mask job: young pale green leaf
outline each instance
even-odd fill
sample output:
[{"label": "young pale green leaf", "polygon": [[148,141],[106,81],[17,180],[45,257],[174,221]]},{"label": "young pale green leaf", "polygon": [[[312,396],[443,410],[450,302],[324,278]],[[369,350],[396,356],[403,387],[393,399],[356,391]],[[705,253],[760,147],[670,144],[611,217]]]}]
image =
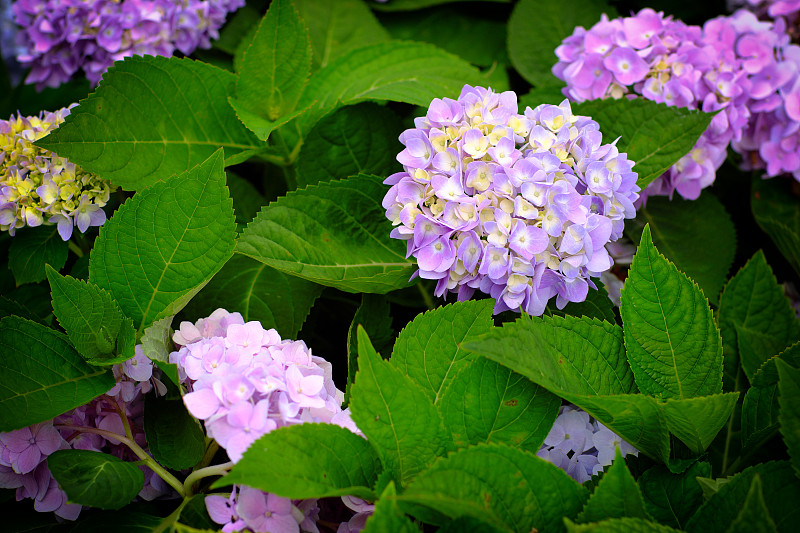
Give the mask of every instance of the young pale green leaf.
[{"label": "young pale green leaf", "polygon": [[568,519],[565,519],[567,533],[677,533],[679,531],[664,525],[638,518],[615,518],[596,523],[584,524],[576,524]]},{"label": "young pale green leaf", "polygon": [[215,483],[213,487],[242,484],[293,499],[317,498],[350,495],[374,501],[376,496],[371,488],[375,483],[381,468],[380,460],[366,440],[344,428],[331,424],[317,424],[305,423],[276,429],[261,437],[247,449],[230,473]]},{"label": "young pale green leaf", "polygon": [[236,251],[284,272],[324,285],[351,292],[384,293],[407,286],[415,265],[405,257],[405,244],[389,237],[391,225],[385,218],[381,200],[386,191],[379,177],[360,175],[343,180],[323,183],[298,191],[294,191],[263,208],[255,220],[248,225],[238,241]]},{"label": "young pale green leaf", "polygon": [[639,487],[625,464],[625,460],[618,447],[612,464],[606,471],[576,520],[581,523],[596,522],[612,518],[639,518],[647,520],[651,518],[645,507],[644,501]]},{"label": "young pale green leaf", "polygon": [[[558,60],[554,52],[563,40],[571,34],[577,26],[589,28],[599,21],[603,12],[611,18],[617,17],[617,11],[602,0],[580,0],[572,2],[568,9],[557,3],[544,0],[522,0],[515,6],[508,23],[508,48],[512,65],[526,80],[536,86],[552,84],[556,81],[550,70]],[[532,30],[531,23],[535,20],[536,29]],[[551,101],[551,105],[559,102]]]},{"label": "young pale green leaf", "polygon": [[791,366],[779,359],[776,363],[779,376],[778,384],[780,411],[779,419],[780,423],[780,430],[787,448],[795,472],[800,476],[800,370]]},{"label": "young pale green leaf", "polygon": [[441,460],[414,480],[403,494],[397,497],[402,510],[405,504],[410,504],[406,511],[417,515],[417,506],[429,508],[450,518],[469,516],[485,521],[503,531],[529,532],[535,529],[541,531],[564,531],[562,517],[574,517],[582,507],[588,496],[587,490],[566,475],[564,471],[532,454],[499,444],[479,444],[456,452]]},{"label": "young pale green leaf", "polygon": [[459,58],[428,44],[412,42],[391,41],[362,47],[344,54],[313,75],[298,105],[299,110],[311,106],[297,121],[301,132],[309,132],[319,119],[341,105],[348,105],[367,100],[388,100],[428,106],[434,98],[457,97],[464,84],[480,85],[483,77],[478,70]]},{"label": "young pale green leaf", "polygon": [[422,388],[433,402],[437,404],[448,383],[453,379],[460,369],[464,368],[474,357],[461,348],[461,344],[466,338],[487,333],[492,329],[492,300],[459,302],[434,309],[418,316],[400,332],[394,346],[390,363]]},{"label": "young pale green leaf", "polygon": [[232,204],[225,183],[222,151],[218,150],[206,162],[166,182],[160,182],[128,199],[101,229],[90,258],[90,281],[110,292],[126,315],[132,318],[139,334],[155,321],[178,312],[212,277],[232,255],[235,236],[235,225]]},{"label": "young pale green leaf", "polygon": [[67,260],[68,252],[68,243],[61,239],[56,226],[35,228],[19,231],[11,241],[8,254],[8,267],[12,272],[17,286],[29,283],[36,283],[46,279],[45,265],[49,265],[57,270],[62,269]]},{"label": "young pale green leaf", "polygon": [[667,399],[662,408],[669,431],[681,440],[696,454],[702,454],[709,446],[721,429],[729,419],[735,407],[739,396],[738,392],[683,399]]},{"label": "young pale green leaf", "polygon": [[348,331],[347,349],[348,357],[347,383],[345,393],[345,400],[349,401],[350,391],[358,369],[358,352],[357,331],[359,325],[363,327],[373,343],[374,347],[378,353],[385,357],[390,356],[395,335],[392,326],[392,321],[390,305],[386,298],[379,295],[363,294],[361,304],[357,309]]},{"label": "young pale green leaf", "polygon": [[169,353],[173,351],[174,346],[172,340],[173,331],[171,326],[174,316],[169,316],[155,322],[149,327],[145,329],[141,338],[142,349],[145,355],[152,360],[167,363],[169,362]]},{"label": "young pale green leaf", "polygon": [[362,0],[338,0],[334,2],[327,0],[295,0],[295,4],[307,26],[309,38],[313,52],[312,59],[312,69],[318,70],[347,52],[360,47],[387,41],[390,36]]},{"label": "young pale green leaf", "polygon": [[396,489],[393,481],[390,481],[375,504],[374,510],[371,516],[368,518],[364,529],[364,533],[380,533],[384,532],[409,533],[419,532],[419,528],[398,508],[396,500]]},{"label": "young pale green leaf", "polygon": [[263,140],[268,138],[272,130],[290,118],[307,83],[311,68],[311,47],[307,30],[291,0],[273,0],[269,7],[245,53],[241,63],[237,67],[236,98],[231,97],[230,102],[244,124]]},{"label": "young pale green leaf", "polygon": [[508,323],[466,343],[464,349],[486,356],[558,394],[563,392],[580,395],[608,395],[633,393],[636,389],[631,371],[625,358],[622,329],[618,326],[595,319],[567,316],[563,317],[522,317],[512,323]]},{"label": "young pale green leaf", "polygon": [[758,370],[751,381],[751,385],[759,387],[765,387],[769,385],[774,385],[778,383],[778,376],[776,362],[778,358],[791,366],[796,368],[800,367],[800,341],[793,344],[780,353],[767,360]]},{"label": "young pale green leaf", "polygon": [[770,515],[774,521],[779,533],[793,533],[800,519],[800,508],[797,504],[800,499],[800,480],[794,473],[789,461],[773,461],[748,468],[736,475],[718,489],[698,510],[685,526],[688,533],[725,533],[736,519],[748,496],[754,478],[757,474],[761,479],[764,500]]},{"label": "young pale green leaf", "polygon": [[573,106],[574,113],[589,116],[599,123],[604,138],[609,142],[621,136],[618,145],[620,152],[626,152],[629,160],[635,162],[634,171],[638,173],[637,185],[644,188],[682,158],[688,154],[708,127],[714,114],[680,108],[641,98],[631,100],[623,99],[594,100]]},{"label": "young pale green leaf", "polygon": [[703,501],[702,490],[695,478],[699,476],[706,477],[711,475],[711,464],[706,462],[696,462],[681,474],[674,474],[662,465],[655,466],[644,472],[638,479],[638,484],[642,494],[647,512],[660,523],[679,529],[683,528],[686,523]]},{"label": "young pale green leaf", "polygon": [[614,310],[614,305],[605,288],[599,280],[594,282],[598,286],[598,290],[589,290],[586,300],[582,302],[569,302],[561,311],[556,306],[548,307],[549,312],[554,315],[561,316],[567,315],[580,317],[596,318],[614,324],[618,323]]},{"label": "young pale green leaf", "polygon": [[770,515],[764,498],[760,476],[757,473],[753,478],[749,491],[742,507],[738,515],[726,533],[777,533],[777,529],[775,523]]},{"label": "young pale green leaf", "polygon": [[741,411],[741,443],[744,450],[754,450],[762,445],[779,430],[779,421],[778,417],[780,410],[778,399],[778,389],[777,384],[771,384],[763,387],[759,386],[751,386],[745,394]]},{"label": "young pale green leaf", "polygon": [[787,180],[752,180],[753,191],[751,205],[754,218],[763,231],[767,233],[798,274],[800,275],[800,206],[797,200],[797,196],[791,192],[791,183]]},{"label": "young pale green leaf", "polygon": [[635,241],[639,241],[644,223],[650,226],[653,241],[658,250],[680,270],[697,283],[711,303],[718,304],[719,296],[733,261],[736,244],[736,234],[732,220],[719,200],[714,195],[706,194],[693,201],[679,198],[655,197],[648,198],[647,205],[637,211],[637,218],[626,226],[627,234]]},{"label": "young pale green leaf", "polygon": [[719,393],[722,389],[722,346],[720,336],[707,301],[697,286],[659,253],[652,243],[649,226],[645,226],[639,246],[630,268],[622,294],[620,311],[623,322],[627,356],[638,387],[642,393],[658,397],[683,399]]},{"label": "young pale green leaf", "polygon": [[295,338],[300,330],[314,303],[323,290],[322,286],[294,276],[287,275],[249,257],[235,254],[214,277],[191,301],[187,306],[187,312],[192,316],[206,316],[214,309],[221,308],[236,310],[241,313],[245,321],[258,320],[266,329],[276,328],[283,338]]},{"label": "young pale green leaf", "polygon": [[[800,324],[796,319],[794,310],[766,261],[762,251],[758,251],[727,284],[720,298],[719,321],[722,333],[726,375],[732,380],[735,376],[736,365],[740,356],[742,369],[751,381],[761,365],[766,361],[800,339]],[[751,348],[744,353],[739,355],[738,346],[738,332],[744,331],[751,333],[742,347]]]},{"label": "young pale green leaf", "polygon": [[134,357],[135,333],[131,319],[127,318],[108,292],[90,283],[77,280],[69,276],[62,276],[48,265],[47,274],[50,283],[54,312],[57,319],[66,332],[75,348],[91,365],[111,365]]},{"label": "young pale green leaf", "polygon": [[109,369],[88,365],[71,345],[66,336],[37,323],[12,316],[0,319],[0,344],[3,348],[3,355],[0,359],[0,432],[10,431],[50,419],[69,410],[87,403],[112,388],[116,382]]},{"label": "young pale green leaf", "polygon": [[144,482],[144,474],[135,464],[124,461],[114,456],[94,451],[68,449],[56,451],[47,458],[47,466],[70,502],[102,509],[119,509],[130,503],[142,489]]},{"label": "young pale green leaf", "polygon": [[205,435],[197,420],[189,414],[182,400],[178,399],[174,400],[147,395],[145,399],[144,416],[144,430],[150,453],[159,463],[168,468],[176,470],[181,470],[193,467],[202,459],[205,448]]},{"label": "young pale green leaf", "polygon": [[561,402],[559,398],[526,378],[486,358],[479,358],[470,362],[451,379],[442,393],[438,405],[445,427],[451,434],[456,447],[461,448],[483,442],[507,444],[532,453],[538,451],[556,419]]},{"label": "young pale green leaf", "polygon": [[117,63],[106,72],[97,90],[74,109],[60,128],[35,144],[52,151],[127,190],[140,190],[174,174],[183,172],[204,161],[222,146],[225,150],[226,164],[234,164],[243,160],[264,145],[241,124],[226,100],[235,79],[233,74],[204,63],[187,59],[133,56]]},{"label": "young pale green leaf", "polygon": [[374,349],[364,329],[358,326],[358,372],[351,390],[350,406],[353,420],[377,452],[385,468],[393,473],[393,478],[405,487],[419,472],[424,470],[438,457],[453,449],[452,440],[444,428],[441,418],[429,397],[419,386],[403,373],[381,358]]},{"label": "young pale green leaf", "polygon": [[403,128],[398,116],[388,108],[370,102],[366,102],[359,105],[344,107],[321,119],[309,133],[304,141],[296,163],[296,175],[298,186],[304,186],[334,180],[361,173],[385,176],[400,168],[396,159],[398,149],[396,139]]}]

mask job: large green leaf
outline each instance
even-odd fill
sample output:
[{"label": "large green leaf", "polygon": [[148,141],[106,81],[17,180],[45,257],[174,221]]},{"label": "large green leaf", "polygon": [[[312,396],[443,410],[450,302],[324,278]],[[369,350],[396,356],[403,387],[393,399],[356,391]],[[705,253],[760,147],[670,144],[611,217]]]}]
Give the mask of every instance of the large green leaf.
[{"label": "large green leaf", "polygon": [[800,205],[797,194],[792,193],[792,180],[768,180],[754,179],[751,208],[756,221],[763,231],[767,233],[798,274],[800,276]]},{"label": "large green leaf", "polygon": [[265,207],[243,232],[237,244],[237,251],[284,272],[321,284],[352,292],[367,292],[384,293],[407,286],[415,265],[405,257],[405,243],[389,237],[391,225],[385,218],[381,202],[386,190],[379,177],[358,175],[344,180],[323,183],[290,193]]},{"label": "large green leaf", "polygon": [[778,354],[769,359],[761,366],[753,377],[752,382],[752,386],[764,387],[778,383],[778,376],[776,363],[778,358],[793,367],[800,367],[800,341],[793,344]]},{"label": "large green leaf", "polygon": [[98,89],[71,112],[64,124],[37,144],[128,190],[140,190],[174,174],[183,172],[204,161],[222,146],[225,150],[226,164],[240,162],[262,146],[261,142],[241,124],[226,100],[234,81],[234,75],[205,63],[190,60],[155,56],[134,56],[117,63],[106,72]]},{"label": "large green leaf", "polygon": [[128,199],[101,229],[90,258],[90,281],[110,292],[126,315],[133,319],[139,333],[158,319],[176,314],[232,256],[235,234],[235,225],[232,204],[225,184],[222,151],[218,150],[206,162],[166,182],[160,182]]},{"label": "large green leaf", "polygon": [[697,286],[659,253],[652,243],[649,226],[645,226],[639,247],[631,265],[622,294],[620,311],[623,322],[627,355],[638,387],[643,393],[658,397],[683,399],[719,393],[722,389],[722,346],[720,336],[707,301]]},{"label": "large green leaf", "polygon": [[734,392],[700,397],[681,399],[668,399],[662,406],[669,431],[681,440],[696,454],[701,454],[707,449],[718,433],[731,416],[739,396],[739,392]]},{"label": "large green leaf", "polygon": [[240,119],[262,140],[266,140],[273,129],[289,120],[307,83],[311,68],[311,47],[307,30],[291,0],[273,0],[237,68],[236,97],[231,97],[230,102]]},{"label": "large green leaf", "polygon": [[681,198],[653,197],[648,198],[646,206],[638,210],[636,220],[626,223],[626,229],[632,240],[639,241],[643,224],[649,224],[654,244],[662,254],[680,270],[697,283],[711,303],[716,304],[732,263],[736,246],[736,235],[734,225],[722,204],[712,194],[703,194],[696,200],[685,200]]},{"label": "large green leaf", "polygon": [[8,267],[12,272],[17,286],[29,283],[35,283],[46,279],[45,265],[47,264],[59,271],[65,265],[68,255],[68,243],[62,240],[57,230],[57,226],[45,227],[29,228],[18,232],[11,241],[8,254]]},{"label": "large green leaf", "polygon": [[363,0],[338,0],[334,2],[327,0],[295,0],[295,4],[306,24],[313,53],[311,66],[316,70],[323,67],[340,56],[356,48],[389,40],[388,32],[376,19]]},{"label": "large green leaf", "polygon": [[452,440],[444,428],[440,415],[425,392],[407,376],[384,360],[375,351],[364,329],[358,327],[358,372],[351,390],[350,406],[353,420],[376,450],[385,468],[392,473],[394,479],[404,486],[420,472],[424,470],[438,457],[453,449]]},{"label": "large green leaf", "polygon": [[556,419],[561,402],[559,398],[526,378],[486,358],[480,358],[469,363],[451,379],[442,393],[438,406],[446,429],[451,433],[455,445],[460,448],[483,442],[507,444],[534,454],[538,451]]},{"label": "large green leaf", "polygon": [[588,492],[558,468],[532,454],[499,444],[482,444],[458,451],[441,460],[414,480],[403,494],[397,497],[402,509],[418,516],[426,508],[451,518],[470,516],[480,519],[504,531],[522,532],[539,531],[564,531],[562,517],[574,517],[588,498]]},{"label": "large green leaf", "polygon": [[90,364],[105,365],[118,363],[134,356],[135,333],[132,321],[124,315],[109,293],[93,284],[75,279],[69,276],[62,276],[48,265],[47,274],[50,282],[54,313],[76,349]]},{"label": "large green leaf", "polygon": [[769,513],[763,494],[762,485],[760,476],[757,473],[753,478],[750,489],[738,515],[729,528],[727,533],[777,533],[777,528]]},{"label": "large green leaf", "polygon": [[346,429],[330,424],[314,424],[309,423],[279,428],[261,437],[247,449],[230,473],[215,483],[215,487],[233,484],[243,484],[289,498],[298,499],[351,495],[362,498],[374,500],[376,496],[371,488],[375,483],[381,468],[379,459],[367,441]]},{"label": "large green leaf", "polygon": [[340,109],[321,119],[310,132],[304,141],[296,163],[297,184],[303,186],[338,179],[361,173],[385,176],[401,168],[395,159],[400,147],[396,140],[403,128],[398,116],[388,108],[369,102]]},{"label": "large green leaf", "polygon": [[515,6],[508,23],[508,49],[512,64],[515,68],[526,80],[535,85],[551,85],[557,81],[551,73],[551,69],[557,61],[555,50],[565,38],[571,35],[577,26],[588,28],[600,21],[601,14],[606,13],[611,19],[617,16],[617,11],[602,0],[583,0],[573,1],[566,10],[562,4],[545,0],[522,0]]},{"label": "large green leaf", "polygon": [[664,466],[655,466],[644,472],[637,480],[644,499],[645,507],[649,514],[659,522],[682,530],[686,523],[703,501],[702,491],[696,477],[707,477],[711,475],[711,465],[706,462],[696,462],[682,473],[676,474],[671,472]]},{"label": "large green leaf", "polygon": [[300,278],[287,275],[251,258],[236,253],[200,292],[191,301],[187,306],[186,311],[190,316],[208,316],[214,309],[223,308],[238,311],[246,321],[258,320],[265,329],[276,328],[283,338],[295,338],[300,330],[314,303],[321,293],[323,287]]},{"label": "large green leaf", "polygon": [[556,306],[548,305],[548,310],[551,314],[560,316],[569,315],[579,317],[583,317],[596,318],[614,324],[618,323],[614,310],[614,305],[602,283],[598,279],[595,282],[599,289],[589,291],[586,298],[583,302],[569,302],[561,311]]},{"label": "large green leaf", "polygon": [[444,389],[460,370],[466,366],[473,357],[461,348],[461,344],[466,338],[487,333],[492,329],[492,300],[481,300],[455,303],[434,309],[418,316],[400,332],[394,346],[390,363],[418,385],[434,403],[438,402]]},{"label": "large green leaf", "polygon": [[800,477],[800,369],[793,368],[783,361],[779,360],[776,363],[779,376],[779,381],[778,385],[780,410],[779,420],[781,433],[788,450],[794,470]]},{"label": "large green leaf", "polygon": [[477,85],[482,84],[482,77],[478,70],[459,58],[428,44],[412,42],[391,41],[362,47],[344,54],[313,75],[298,105],[300,109],[311,106],[297,121],[302,132],[308,132],[319,119],[339,106],[351,104],[366,100],[388,100],[427,106],[434,98],[457,97],[464,84]]},{"label": "large green leaf", "polygon": [[647,520],[651,518],[646,509],[642,494],[636,482],[625,464],[625,460],[617,447],[614,461],[604,474],[576,521],[585,523],[600,521],[612,518],[639,518]]},{"label": "large green leaf", "polygon": [[180,470],[191,468],[197,464],[202,458],[205,450],[205,435],[197,420],[189,413],[181,399],[174,399],[158,398],[152,395],[147,395],[145,399],[144,416],[144,429],[149,451],[158,462],[169,469]]},{"label": "large green leaf", "polygon": [[511,0],[395,0],[385,3],[375,3],[371,4],[372,8],[379,11],[407,11],[420,9],[453,2],[473,2],[477,1],[499,3],[507,3]]},{"label": "large green leaf", "polygon": [[743,449],[754,449],[761,445],[778,431],[779,425],[778,417],[780,410],[778,399],[778,388],[776,383],[764,386],[751,386],[745,394],[741,411],[741,441]]},{"label": "large green leaf", "polygon": [[698,140],[707,128],[715,114],[660,104],[643,98],[632,99],[622,99],[595,100],[574,106],[575,114],[588,115],[599,123],[604,139],[609,141],[621,137],[618,145],[620,152],[625,152],[630,160],[635,162],[634,170],[638,173],[637,185],[644,188],[692,150]]},{"label": "large green leaf", "polygon": [[0,431],[10,431],[50,419],[69,410],[87,403],[96,397],[107,392],[116,384],[110,369],[88,365],[71,345],[65,336],[37,323],[11,316],[0,319],[0,344],[3,348],[3,355],[0,359]]},{"label": "large green leaf", "polygon": [[389,357],[395,337],[392,325],[391,309],[388,301],[384,296],[365,293],[362,297],[362,301],[355,314],[348,330],[347,349],[348,356],[347,379],[345,398],[349,402],[350,391],[358,369],[358,348],[357,335],[358,325],[362,326],[367,333],[376,351],[385,358]]},{"label": "large green leaf", "polygon": [[373,513],[367,520],[365,527],[362,531],[366,533],[380,533],[384,532],[403,533],[411,533],[418,532],[419,528],[398,508],[395,498],[396,494],[396,490],[394,482],[390,481],[378,500],[375,505]]},{"label": "large green leaf", "polygon": [[102,509],[119,509],[128,504],[142,489],[144,482],[144,474],[134,463],[126,462],[114,456],[94,451],[68,449],[57,451],[47,457],[47,466],[70,502]]},{"label": "large green leaf", "polygon": [[567,533],[678,533],[678,531],[670,527],[638,518],[618,518],[601,521],[597,523],[583,524],[575,524],[566,518],[566,523]]}]

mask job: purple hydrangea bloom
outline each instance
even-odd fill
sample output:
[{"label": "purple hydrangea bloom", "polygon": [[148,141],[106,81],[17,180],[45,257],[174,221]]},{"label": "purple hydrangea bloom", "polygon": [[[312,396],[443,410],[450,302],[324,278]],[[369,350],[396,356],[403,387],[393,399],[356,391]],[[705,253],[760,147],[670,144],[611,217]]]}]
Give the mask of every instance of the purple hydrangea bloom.
[{"label": "purple hydrangea bloom", "polygon": [[768,17],[775,19],[782,17],[786,19],[789,23],[796,23],[800,15],[800,0],[739,0],[735,2],[729,2],[729,4],[733,4],[737,7],[747,7],[761,18]]},{"label": "purple hydrangea bloom", "polygon": [[302,500],[292,500],[245,486],[234,486],[230,496],[212,495],[205,497],[206,508],[211,519],[216,523],[222,525],[221,531],[226,533],[245,530],[257,533],[320,533],[316,523],[319,511],[316,499]]},{"label": "purple hydrangea bloom", "polygon": [[487,88],[465,86],[458,99],[434,99],[425,117],[415,119],[416,128],[405,131],[399,139],[407,147],[396,157],[405,169],[384,181],[391,186],[382,204],[395,227],[391,237],[406,240],[408,255],[416,257],[419,277],[436,280],[436,296],[455,292],[460,300],[469,299],[477,289],[496,298],[495,312],[518,310],[541,316],[548,301],[554,296],[560,309],[568,302],[584,301],[590,287],[596,288],[591,280],[613,264],[604,246],[622,236],[624,219],[635,217],[634,203],[638,198],[637,174],[632,171],[633,163],[612,144],[603,144],[598,124],[589,118],[573,115],[568,100],[556,105],[542,105],[519,114],[516,95],[510,91],[498,94]]},{"label": "purple hydrangea bloom", "polygon": [[72,78],[80,68],[95,85],[114,61],[135,55],[152,55],[171,56],[177,51],[189,56],[196,48],[210,48],[210,39],[216,39],[228,13],[236,10],[244,5],[244,0],[17,0],[13,6],[15,21],[20,28],[15,39],[20,50],[17,58],[23,65],[31,68],[26,83],[35,83],[39,89],[46,86],[56,87]]}]

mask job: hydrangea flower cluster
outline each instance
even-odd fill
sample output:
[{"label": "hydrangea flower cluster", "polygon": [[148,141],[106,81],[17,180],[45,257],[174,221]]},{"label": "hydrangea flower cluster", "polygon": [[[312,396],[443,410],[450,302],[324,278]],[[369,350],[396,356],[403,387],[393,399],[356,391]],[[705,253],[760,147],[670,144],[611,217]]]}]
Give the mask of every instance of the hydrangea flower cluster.
[{"label": "hydrangea flower cluster", "polygon": [[108,182],[84,170],[62,157],[34,145],[33,142],[45,136],[63,122],[69,113],[69,108],[64,108],[52,113],[44,113],[37,117],[12,116],[8,121],[0,120],[0,230],[9,232],[13,236],[20,227],[58,224],[58,233],[64,241],[69,240],[75,226],[83,233],[91,226],[101,226],[107,218],[102,208],[110,198],[111,188]]},{"label": "hydrangea flower cluster", "polygon": [[244,0],[17,0],[13,6],[15,21],[21,27],[16,41],[24,50],[17,58],[23,65],[32,69],[25,82],[37,84],[37,88],[55,87],[69,80],[81,68],[94,85],[114,61],[135,55],[152,55],[171,56],[176,50],[188,56],[197,48],[210,48],[210,39],[216,39],[228,13],[236,10],[244,5]]},{"label": "hydrangea flower cluster", "polygon": [[741,6],[749,4],[749,8],[761,17],[766,16],[775,19],[782,17],[786,18],[790,22],[796,21],[800,12],[800,0],[742,0],[736,3]]},{"label": "hydrangea flower cluster", "polygon": [[593,419],[588,413],[570,405],[561,406],[559,414],[537,455],[559,467],[579,483],[583,483],[612,463],[615,457],[617,446],[623,456],[630,454],[638,457],[638,451],[601,423]]},{"label": "hydrangea flower cluster", "polygon": [[207,434],[226,450],[231,460],[237,462],[249,445],[261,436],[276,428],[306,422],[330,422],[341,410],[343,395],[333,384],[331,364],[320,357],[314,356],[303,341],[282,340],[275,329],[264,330],[258,321],[245,322],[240,314],[218,309],[207,318],[195,322],[182,322],[173,339],[180,349],[170,354],[170,362],[177,364],[182,381],[188,384],[189,392],[182,398],[192,416],[204,421]]},{"label": "hydrangea flower cluster", "polygon": [[212,495],[205,497],[206,507],[210,517],[214,522],[223,526],[221,530],[225,533],[247,530],[258,533],[300,533],[300,531],[311,533],[319,533],[316,523],[319,513],[316,499],[300,500],[292,500],[245,486],[234,486],[230,496]]},{"label": "hydrangea flower cluster", "polygon": [[404,131],[399,138],[406,148],[396,156],[405,169],[384,181],[391,186],[382,203],[394,227],[392,237],[407,240],[407,253],[417,259],[419,277],[437,280],[435,294],[457,293],[459,300],[469,299],[477,288],[496,299],[495,312],[520,309],[534,315],[542,315],[547,301],[555,295],[560,309],[568,302],[584,301],[590,286],[595,287],[590,278],[610,268],[612,261],[603,246],[621,237],[625,218],[635,217],[634,201],[638,198],[637,174],[632,171],[633,163],[612,144],[603,144],[598,124],[589,118],[573,115],[568,100],[557,105],[542,105],[518,115],[517,96],[511,91],[498,94],[487,88],[465,86],[457,100],[434,98],[425,116],[415,119],[416,128]]},{"label": "hydrangea flower cluster", "polygon": [[[145,450],[147,446],[143,427],[144,395],[154,389],[158,395],[166,394],[166,389],[153,371],[153,363],[144,354],[139,344],[135,351],[135,357],[112,368],[118,382],[110,391],[87,404],[67,412],[51,420],[13,431],[0,434],[0,488],[16,489],[16,501],[28,498],[34,500],[34,508],[40,512],[53,512],[62,519],[75,520],[81,512],[82,505],[68,503],[66,494],[51,475],[46,462],[48,456],[58,450],[77,449],[103,452],[122,459],[135,461],[139,458],[112,435],[126,436],[121,415],[127,418],[135,442]],[[145,475],[145,484],[138,496],[149,501],[171,492],[171,488],[148,468],[140,466]]]}]

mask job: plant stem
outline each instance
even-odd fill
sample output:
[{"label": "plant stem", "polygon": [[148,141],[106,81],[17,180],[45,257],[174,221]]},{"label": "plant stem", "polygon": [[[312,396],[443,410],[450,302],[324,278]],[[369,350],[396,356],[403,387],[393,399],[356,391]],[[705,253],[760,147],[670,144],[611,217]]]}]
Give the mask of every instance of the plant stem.
[{"label": "plant stem", "polygon": [[68,244],[69,250],[76,254],[77,258],[81,258],[85,255],[83,251],[74,241],[70,240],[69,239]]},{"label": "plant stem", "polygon": [[198,469],[194,471],[188,476],[184,482],[184,489],[187,498],[194,494],[192,487],[196,482],[205,477],[218,476],[223,476],[227,474],[233,466],[234,462],[229,462],[223,464],[210,466]]}]

